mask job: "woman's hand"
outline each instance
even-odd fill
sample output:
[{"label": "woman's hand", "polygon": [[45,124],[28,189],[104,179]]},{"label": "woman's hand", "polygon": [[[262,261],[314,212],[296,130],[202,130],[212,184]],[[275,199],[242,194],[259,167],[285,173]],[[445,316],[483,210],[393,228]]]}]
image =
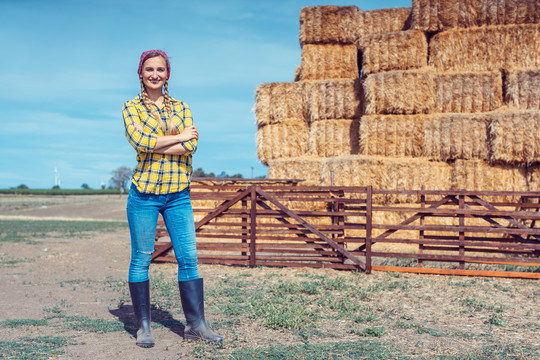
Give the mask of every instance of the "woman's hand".
[{"label": "woman's hand", "polygon": [[134,127],[138,130],[142,132],[144,130],[142,125],[138,123],[132,123]]},{"label": "woman's hand", "polygon": [[179,138],[180,142],[185,142],[193,139],[197,139],[197,141],[199,136],[197,130],[195,126],[190,126],[186,128],[185,128],[183,132],[178,135],[178,140]]}]

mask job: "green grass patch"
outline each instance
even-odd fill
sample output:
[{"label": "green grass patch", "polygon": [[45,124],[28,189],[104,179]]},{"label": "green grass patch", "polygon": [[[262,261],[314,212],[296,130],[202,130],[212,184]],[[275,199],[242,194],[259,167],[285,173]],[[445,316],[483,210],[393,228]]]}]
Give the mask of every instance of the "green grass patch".
[{"label": "green grass patch", "polygon": [[529,346],[517,345],[510,345],[493,343],[485,345],[479,349],[474,349],[459,356],[451,357],[440,357],[441,360],[459,360],[464,359],[469,360],[513,360],[536,359],[540,358],[540,354],[537,347],[535,348]]},{"label": "green grass patch", "polygon": [[127,222],[84,221],[67,221],[45,220],[36,220],[32,221],[26,220],[0,220],[0,242],[21,242],[33,244],[39,243],[34,239],[48,236],[53,233],[66,237],[70,237],[81,234],[85,232],[104,231],[113,231],[119,228],[127,228]]},{"label": "green grass patch", "polygon": [[466,287],[470,287],[478,285],[477,280],[475,279],[460,281],[462,280],[456,280],[452,275],[448,281],[448,285],[451,286]]},{"label": "green grass patch", "polygon": [[0,327],[13,328],[32,326],[43,326],[89,332],[104,333],[120,331],[124,331],[124,325],[122,322],[115,320],[106,320],[97,318],[93,319],[85,316],[70,316],[63,314],[59,307],[52,308],[57,310],[52,312],[48,309],[43,309],[50,314],[43,319],[15,319],[5,320],[0,322]]},{"label": "green grass patch", "polygon": [[[540,273],[540,266],[536,265],[519,265],[497,264],[467,263],[465,265],[465,270],[499,271],[515,272],[536,273]],[[411,267],[416,268],[418,264],[417,259],[403,258],[388,258],[376,257],[372,259],[372,265],[405,267]],[[424,261],[422,265],[426,268],[443,269],[459,269],[459,264],[454,262],[444,263],[429,261]]]},{"label": "green grass patch", "polygon": [[7,319],[9,320],[0,321],[0,327],[14,328],[30,326],[48,326],[49,322],[45,319]]},{"label": "green grass patch", "polygon": [[116,194],[120,194],[120,189],[22,189],[14,188],[12,189],[0,189],[0,194],[30,195],[99,195]]},{"label": "green grass patch", "polygon": [[207,295],[212,305],[227,316],[242,316],[258,321],[262,325],[271,329],[285,329],[297,331],[305,331],[316,326],[320,320],[332,320],[339,319],[347,321],[351,324],[368,323],[377,320],[374,309],[364,305],[364,301],[368,301],[375,293],[384,292],[398,292],[409,291],[412,286],[408,279],[394,279],[382,280],[368,286],[362,286],[362,276],[343,277],[302,274],[295,280],[286,280],[278,278],[267,278],[261,282],[247,281],[238,277],[225,277],[220,280],[215,288],[208,291]]},{"label": "green grass patch", "polygon": [[155,309],[162,310],[170,310],[172,309],[177,310],[181,308],[179,290],[178,286],[178,282],[166,278],[163,273],[159,273],[151,277],[150,282],[150,291],[152,295],[152,304]]},{"label": "green grass patch", "polygon": [[35,261],[33,259],[25,258],[19,259],[15,259],[5,256],[0,256],[0,266],[9,267],[13,267],[17,264],[29,262]]},{"label": "green grass patch", "polygon": [[369,328],[359,329],[360,330],[355,329],[351,330],[351,333],[355,334],[362,337],[381,337],[386,334],[386,330],[382,327],[367,327]]},{"label": "green grass patch", "polygon": [[193,354],[199,358],[206,359],[265,360],[282,360],[286,359],[303,360],[313,359],[324,360],[341,360],[382,359],[399,358],[398,352],[390,346],[373,340],[364,340],[366,341],[350,342],[328,343],[315,345],[311,344],[283,346],[278,345],[269,347],[241,349],[225,352],[210,345],[204,345],[200,346],[194,350]]},{"label": "green grass patch", "polygon": [[506,322],[501,314],[495,313],[496,314],[491,314],[488,319],[485,323],[491,325],[502,327],[506,326]]},{"label": "green grass patch", "polygon": [[62,348],[68,345],[74,345],[75,343],[67,337],[53,336],[44,336],[42,337],[21,337],[12,341],[6,341],[0,340],[0,352],[2,358],[10,359],[33,360],[45,360],[55,355],[60,355],[64,353]]},{"label": "green grass patch", "polygon": [[62,327],[74,330],[81,331],[99,333],[107,333],[111,332],[124,331],[124,325],[122,322],[115,320],[93,319],[83,316],[62,316],[58,318],[63,322]]}]

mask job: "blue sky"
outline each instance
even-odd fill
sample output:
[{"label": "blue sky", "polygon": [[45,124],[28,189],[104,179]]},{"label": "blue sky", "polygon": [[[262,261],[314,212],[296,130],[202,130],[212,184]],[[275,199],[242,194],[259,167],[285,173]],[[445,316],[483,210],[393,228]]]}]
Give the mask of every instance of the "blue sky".
[{"label": "blue sky", "polygon": [[0,188],[9,188],[24,184],[32,188],[51,188],[54,184],[54,168],[59,170],[62,188],[80,188],[83,183],[98,189],[102,181],[108,185],[112,170],[122,166],[136,167],[135,152],[125,139],[121,114],[122,104],[137,95],[140,88],[136,72],[141,51],[152,49],[163,49],[169,54],[172,67],[169,89],[172,96],[186,102],[190,107],[200,134],[199,148],[193,159],[194,168],[202,167],[206,172],[242,173],[246,177],[267,175],[267,168],[258,161],[256,150],[256,126],[253,111],[255,88],[259,83],[293,81],[295,71],[300,62],[301,51],[298,39],[300,11],[302,7],[320,5],[355,5],[364,10],[411,6],[411,0],[350,1],[266,0],[201,0],[195,1],[87,0],[0,0],[0,45],[2,52],[0,59]]}]

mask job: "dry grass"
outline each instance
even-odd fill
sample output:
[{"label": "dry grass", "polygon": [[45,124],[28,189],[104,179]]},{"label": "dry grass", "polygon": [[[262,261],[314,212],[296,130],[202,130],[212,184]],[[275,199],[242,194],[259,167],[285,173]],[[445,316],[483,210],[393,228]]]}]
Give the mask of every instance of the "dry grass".
[{"label": "dry grass", "polygon": [[443,114],[427,115],[423,116],[423,134],[422,155],[430,159],[443,161],[457,159],[488,159],[488,126],[493,117],[493,113],[484,113],[474,114],[466,113],[464,114]]},{"label": "dry grass", "polygon": [[500,72],[466,72],[462,73],[454,72],[437,73],[430,68],[424,68],[419,70],[401,71],[395,71],[373,74],[367,77],[363,84],[366,102],[366,114],[407,114],[440,113],[480,112],[492,111],[502,106],[502,78]]},{"label": "dry grass", "polygon": [[410,29],[410,22],[411,8],[403,7],[399,8],[380,9],[367,11],[359,11],[358,16],[358,24],[357,43],[359,48],[363,48],[369,35],[390,33],[403,31]]},{"label": "dry grass", "polygon": [[527,178],[529,185],[529,189],[531,190],[538,191],[539,188],[540,190],[540,163],[535,163],[537,164],[531,164],[531,165],[527,167]]},{"label": "dry grass", "polygon": [[360,154],[365,155],[369,155],[395,157],[417,157],[422,155],[423,132],[422,134],[424,115],[366,115],[361,118],[359,131],[360,145]]},{"label": "dry grass", "polygon": [[406,71],[394,71],[369,75],[363,83],[366,105],[366,114],[407,114],[430,113],[435,106],[435,100],[433,93],[436,87],[435,78],[435,73],[427,68],[422,70]]},{"label": "dry grass", "polygon": [[301,45],[310,44],[354,44],[357,37],[358,8],[355,6],[320,6],[306,7],[302,8],[300,15],[300,32],[299,37]]},{"label": "dry grass", "polygon": [[[530,186],[538,183],[538,172],[533,165],[529,168],[495,164],[480,160],[468,160],[458,159],[451,163],[440,161],[431,161],[421,158],[395,158],[375,156],[353,155],[325,158],[311,158],[307,157],[275,160],[269,161],[269,178],[282,178],[305,179],[308,185],[330,186],[331,171],[333,173],[335,186],[366,186],[370,185],[377,189],[396,190],[418,190],[423,187],[429,190],[459,189],[493,191],[525,191],[534,190]],[[376,197],[378,203],[389,203],[398,202],[407,203],[417,200],[415,196],[394,194]],[[493,200],[516,200],[501,198]]]},{"label": "dry grass", "polygon": [[432,32],[441,31],[457,28],[465,28],[489,25],[498,25],[538,23],[540,19],[540,2],[533,0],[515,0],[511,1],[503,0],[414,0],[412,3],[412,15],[411,28]]},{"label": "dry grass", "polygon": [[[366,186],[370,185],[377,189],[398,190],[419,190],[423,186],[427,189],[450,189],[452,174],[452,166],[444,162],[434,162],[416,158],[395,158],[368,156],[347,156],[328,158],[324,162],[321,185],[330,186],[330,172],[334,172],[335,186]],[[376,196],[377,202],[387,203],[392,202],[408,202],[412,199],[410,195],[387,195],[383,196]]]},{"label": "dry grass", "polygon": [[536,162],[540,162],[540,111],[506,111],[497,113],[490,125],[490,139],[489,143],[490,155],[491,162],[500,162],[517,165],[523,165]]},{"label": "dry grass", "polygon": [[372,35],[366,37],[362,51],[362,68],[364,76],[369,74],[383,71],[400,70],[407,70],[421,68],[427,66],[428,54],[428,45],[426,35],[421,31],[414,30]]},{"label": "dry grass", "polygon": [[360,127],[360,154],[365,155],[396,157],[423,157],[429,160],[443,161],[459,159],[480,159],[489,160],[488,139],[488,125],[498,116],[496,111],[491,113],[436,114],[398,115],[367,115],[361,118]]},{"label": "dry grass", "polygon": [[304,82],[278,82],[276,83],[269,83],[259,84],[256,89],[256,99],[254,108],[257,124],[260,126],[285,122],[289,119],[306,119],[306,102],[305,97],[307,92],[306,88],[307,84]]},{"label": "dry grass", "polygon": [[510,106],[522,109],[540,110],[540,71],[539,67],[534,69],[520,69],[506,70],[504,73],[504,77],[505,103]]},{"label": "dry grass", "polygon": [[[506,165],[494,165],[482,160],[456,160],[454,164],[453,179],[453,189],[464,189],[474,191],[478,190],[493,191],[528,191],[527,172],[525,167],[518,167]],[[501,201],[507,200],[516,201],[519,199],[508,199],[500,197],[494,201],[502,200]]]},{"label": "dry grass", "polygon": [[358,132],[359,120],[357,119],[352,120],[346,119],[334,119],[330,120],[322,120],[313,122],[310,127],[308,142],[308,154],[320,157],[328,157],[346,155],[358,153]]},{"label": "dry grass", "polygon": [[321,181],[320,182],[322,168],[324,159],[317,157],[307,157],[284,159],[268,160],[268,177],[271,179],[301,179],[306,180],[300,184],[302,185],[320,185]]},{"label": "dry grass", "polygon": [[361,81],[357,79],[355,80],[333,80],[311,81],[309,85],[309,90],[306,103],[308,118],[310,122],[321,120],[334,119],[359,119],[363,111],[363,100]]},{"label": "dry grass", "polygon": [[301,66],[299,71],[295,77],[298,80],[314,80],[337,79],[355,79],[359,77],[358,62],[358,51],[356,45],[326,44],[319,44],[315,45],[307,44],[302,47]]},{"label": "dry grass", "polygon": [[259,159],[263,164],[267,165],[269,160],[283,158],[298,157],[304,155],[307,150],[307,142],[309,129],[307,123],[302,119],[292,119],[286,123],[273,124],[260,127],[257,132],[257,151]]},{"label": "dry grass", "polygon": [[433,112],[438,113],[469,113],[494,111],[503,105],[502,84],[502,77],[500,71],[487,71],[485,72],[445,72],[436,74],[436,93],[435,108]]},{"label": "dry grass", "polygon": [[540,24],[528,24],[526,25],[512,25],[490,26],[474,28],[449,30],[436,35],[430,40],[429,47],[430,58],[428,63],[441,71],[485,71],[503,68],[509,69],[514,68],[540,68]]}]

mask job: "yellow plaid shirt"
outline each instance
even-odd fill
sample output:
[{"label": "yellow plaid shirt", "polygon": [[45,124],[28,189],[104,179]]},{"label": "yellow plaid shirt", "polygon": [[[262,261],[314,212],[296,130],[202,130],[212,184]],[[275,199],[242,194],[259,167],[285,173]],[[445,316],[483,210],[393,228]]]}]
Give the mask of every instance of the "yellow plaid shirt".
[{"label": "yellow plaid shirt", "polygon": [[[165,135],[158,123],[151,115],[150,111],[145,107],[139,94],[136,98],[125,103],[123,109],[123,114],[125,129],[125,134],[128,140],[137,152],[137,158],[138,164],[133,174],[132,181],[140,192],[154,194],[167,194],[181,191],[190,186],[192,167],[191,155],[197,150],[197,139],[181,143],[189,152],[183,155],[171,155],[154,153],[153,150],[156,146],[157,136]],[[189,107],[184,103],[175,99],[171,98],[172,117],[179,133],[193,124],[192,116]],[[163,121],[168,123],[166,108],[163,103],[160,108],[155,107],[156,112],[160,115]],[[142,125],[143,131],[136,130],[135,123]]]}]

